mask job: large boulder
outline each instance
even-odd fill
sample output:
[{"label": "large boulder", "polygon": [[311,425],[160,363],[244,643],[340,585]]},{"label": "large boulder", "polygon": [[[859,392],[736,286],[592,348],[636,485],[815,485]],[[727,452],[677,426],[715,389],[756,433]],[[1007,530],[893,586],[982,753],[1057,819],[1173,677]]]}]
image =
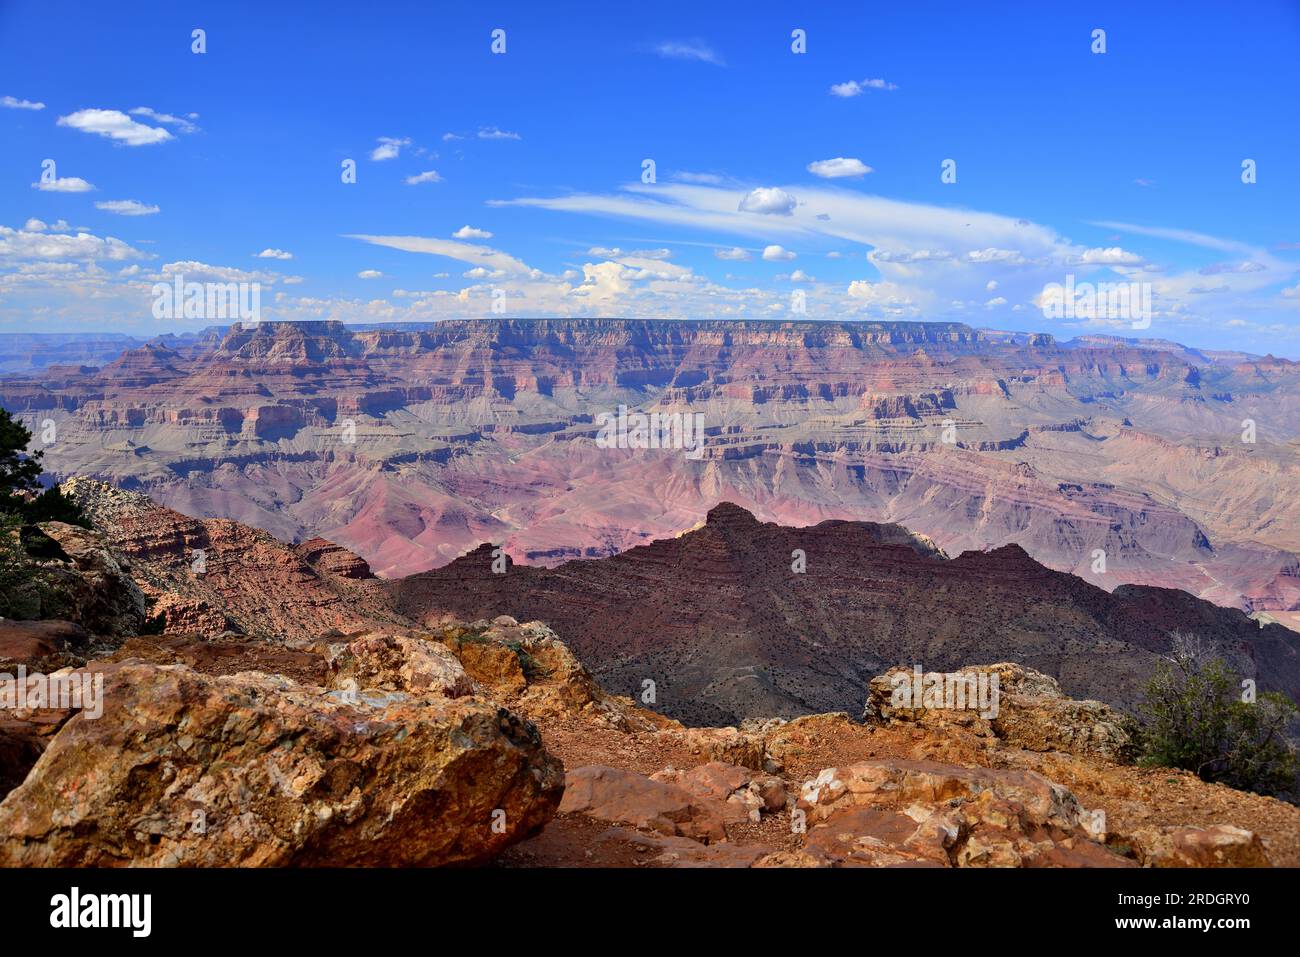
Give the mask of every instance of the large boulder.
[{"label": "large boulder", "polygon": [[396,690],[377,700],[298,684],[290,679],[251,672],[213,677],[180,666],[127,661],[105,667],[104,713],[96,720],[81,712],[63,724],[22,784],[0,804],[0,866],[256,866],[325,865],[426,866],[479,863],[542,827],[553,816],[563,789],[563,766],[545,752],[534,726],[483,699]]},{"label": "large boulder", "polygon": [[477,687],[457,658],[441,644],[407,636],[378,633],[371,633],[356,638],[345,645],[331,657],[329,686],[337,689],[394,691],[433,692],[449,697],[457,697],[473,694]]},{"label": "large boulder", "polygon": [[1237,867],[1270,867],[1270,861],[1258,836],[1249,830],[1229,825],[1218,825],[1206,828],[1183,826],[1162,826],[1139,829],[1116,839],[1127,843],[1136,851],[1138,859],[1145,867],[1165,868],[1178,867],[1214,868]]},{"label": "large boulder", "polygon": [[596,765],[572,769],[566,776],[565,792],[560,808],[561,812],[585,815],[594,819],[692,839],[706,844],[726,840],[725,811],[721,801],[701,796],[675,784],[653,780],[637,773]]},{"label": "large boulder", "polygon": [[24,666],[28,672],[50,672],[69,665],[82,664],[82,656],[77,652],[85,650],[89,640],[86,630],[74,622],[56,620],[40,621],[21,621],[0,618],[0,672],[16,673],[18,666]]}]

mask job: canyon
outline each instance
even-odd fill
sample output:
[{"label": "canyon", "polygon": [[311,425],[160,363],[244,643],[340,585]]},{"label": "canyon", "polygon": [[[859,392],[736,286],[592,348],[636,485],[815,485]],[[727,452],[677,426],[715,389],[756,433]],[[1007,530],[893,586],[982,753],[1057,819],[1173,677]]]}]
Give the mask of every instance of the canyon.
[{"label": "canyon", "polygon": [[[230,518],[298,543],[319,535],[358,554],[380,577],[395,578],[447,565],[488,541],[522,565],[553,567],[567,561],[608,556],[692,529],[718,502],[732,502],[766,522],[805,526],[828,520],[897,523],[953,556],[1016,545],[1037,561],[1110,590],[1129,584],[1176,588],[1267,622],[1300,625],[1300,524],[1297,520],[1300,364],[1272,357],[1196,350],[1165,341],[1083,336],[1063,343],[1047,335],[980,330],[954,323],[500,319],[357,327],[330,321],[233,326],[127,344],[109,361],[102,341],[82,354],[60,342],[71,360],[0,375],[0,402],[36,432],[54,425],[43,461],[54,478],[87,475],[135,490],[194,518]],[[598,420],[624,405],[637,412],[701,416],[706,430],[703,450],[598,447]]]}]

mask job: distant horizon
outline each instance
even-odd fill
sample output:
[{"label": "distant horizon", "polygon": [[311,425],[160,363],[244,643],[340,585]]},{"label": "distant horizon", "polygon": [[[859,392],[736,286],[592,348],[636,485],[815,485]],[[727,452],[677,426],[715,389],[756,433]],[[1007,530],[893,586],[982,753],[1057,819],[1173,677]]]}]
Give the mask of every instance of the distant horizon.
[{"label": "distant horizon", "polygon": [[959,326],[978,333],[1011,337],[1051,336],[1058,345],[1067,346],[1078,341],[1097,340],[1127,344],[1137,347],[1173,346],[1207,355],[1239,353],[1250,358],[1272,358],[1295,362],[1300,360],[1300,353],[1289,355],[1274,351],[1259,352],[1247,349],[1206,346],[1162,336],[1130,336],[1100,331],[1086,331],[1067,336],[1040,329],[1020,330],[978,325],[957,320],[889,319],[854,317],[839,319],[815,319],[788,317],[727,317],[723,318],[609,316],[476,316],[448,317],[430,320],[353,321],[331,318],[264,319],[257,323],[217,322],[156,332],[148,335],[110,330],[65,329],[45,330],[17,330],[0,328],[0,340],[9,337],[59,337],[85,340],[122,338],[143,344],[166,336],[187,338],[213,330],[231,331],[236,325],[260,326],[290,324],[337,323],[349,329],[430,328],[442,323],[467,322],[672,322],[708,323],[718,322],[808,325],[859,324],[913,326]]},{"label": "distant horizon", "polygon": [[[1260,0],[1249,14],[1208,1],[1026,5],[1002,14],[947,0],[898,9],[832,8],[791,11],[673,1],[574,20],[525,5],[439,10],[405,2],[369,18],[235,1],[210,9],[143,0],[129,14],[104,6],[13,0],[0,6],[0,183],[0,331],[116,331],[144,337],[213,323],[157,301],[157,284],[237,285],[257,301],[245,318],[376,323],[487,316],[935,321],[1067,338],[1095,333],[1164,339],[1196,348],[1300,357],[1300,179],[1289,174],[1300,146],[1293,105],[1300,101],[1300,7],[1289,0]],[[1078,293],[1082,284],[1133,289],[1120,303]],[[1085,122],[1074,120],[1075,104],[1125,104]]]}]

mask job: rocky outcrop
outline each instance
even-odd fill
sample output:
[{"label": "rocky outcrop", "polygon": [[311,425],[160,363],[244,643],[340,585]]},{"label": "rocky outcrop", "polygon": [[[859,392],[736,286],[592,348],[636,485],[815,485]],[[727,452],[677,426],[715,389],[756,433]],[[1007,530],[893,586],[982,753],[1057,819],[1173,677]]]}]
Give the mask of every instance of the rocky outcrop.
[{"label": "rocky outcrop", "polygon": [[810,824],[802,853],[817,863],[835,866],[946,866],[969,867],[1072,866],[1135,866],[1133,861],[1111,851],[1093,839],[1084,826],[1084,810],[1070,791],[1033,772],[974,769],[923,761],[875,761],[842,768],[828,768],[803,785],[798,807],[806,813]]},{"label": "rocky outcrop", "polygon": [[24,782],[0,804],[0,864],[7,866],[241,866],[340,865],[423,866],[481,862],[544,825],[554,812],[562,790],[562,766],[546,754],[534,727],[487,701],[413,692],[391,695],[380,703],[359,695],[353,704],[290,680],[252,672],[212,678],[185,667],[125,662],[105,670],[105,713],[96,721],[77,714],[55,736]]},{"label": "rocky outcrop", "polygon": [[145,596],[134,580],[132,564],[114,550],[104,534],[61,522],[44,522],[37,527],[56,543],[62,554],[58,557],[35,562],[30,575],[20,589],[26,593],[23,617],[34,619],[60,619],[74,622],[95,635],[117,637],[135,634],[144,623],[146,612]]},{"label": "rocky outcrop", "polygon": [[481,620],[472,623],[452,622],[430,632],[417,631],[423,638],[444,644],[470,677],[481,684],[489,694],[533,718],[579,717],[592,724],[624,731],[682,731],[679,724],[655,712],[636,706],[630,698],[606,693],[563,641],[541,620],[521,624],[509,616],[499,616],[491,621]]},{"label": "rocky outcrop", "polygon": [[[990,665],[967,666],[950,673],[934,673],[931,677],[940,699],[944,689],[967,683],[968,705],[961,709],[940,707],[895,705],[896,693],[903,702],[921,706],[928,679],[911,669],[895,668],[871,680],[862,720],[870,722],[908,722],[939,731],[956,727],[979,736],[995,737],[1009,745],[1033,751],[1062,751],[1077,755],[1090,755],[1117,762],[1131,761],[1136,755],[1136,723],[1129,715],[1096,701],[1076,701],[1065,696],[1055,678],[1013,663],[1001,663]],[[992,689],[988,676],[996,676],[998,681],[989,711],[980,711],[975,687],[982,677],[986,693]]]}]

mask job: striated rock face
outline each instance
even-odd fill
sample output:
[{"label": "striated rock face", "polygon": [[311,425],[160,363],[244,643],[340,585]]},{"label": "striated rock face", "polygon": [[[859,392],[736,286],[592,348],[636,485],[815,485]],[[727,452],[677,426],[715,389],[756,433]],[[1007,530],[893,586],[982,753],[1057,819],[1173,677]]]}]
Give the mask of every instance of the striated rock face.
[{"label": "striated rock face", "polygon": [[985,717],[975,706],[958,710],[939,707],[895,707],[892,702],[898,682],[914,683],[912,669],[895,668],[871,680],[862,720],[874,722],[910,722],[939,731],[957,727],[978,735],[993,736],[1012,746],[1034,751],[1060,751],[1083,756],[1091,755],[1118,762],[1131,761],[1136,755],[1136,723],[1130,716],[1097,701],[1076,701],[1065,696],[1054,678],[1012,663],[966,667],[937,677],[950,685],[979,674],[998,676],[995,714]]},{"label": "striated rock face", "polygon": [[[335,322],[268,322],[144,344],[126,339],[103,368],[69,365],[0,380],[0,404],[34,423],[53,417],[61,438],[45,459],[58,476],[87,474],[148,492],[182,513],[250,522],[288,541],[324,534],[390,577],[445,564],[484,540],[499,542],[519,559],[542,564],[611,554],[688,527],[720,500],[738,501],[767,521],[845,519],[900,523],[930,536],[949,554],[1016,544],[1050,567],[1076,572],[1109,589],[1125,582],[1183,588],[1211,600],[1294,623],[1300,615],[1300,579],[1287,571],[1300,548],[1295,442],[1300,414],[1300,365],[1286,360],[1199,352],[1167,342],[1091,336],[1072,341],[978,330],[957,323],[503,319],[442,322],[419,327],[357,329]],[[670,451],[598,448],[595,418],[624,404],[638,411],[703,415],[707,441],[697,460]],[[113,347],[63,344],[70,362],[107,360]],[[1244,417],[1259,424],[1256,444],[1239,441]],[[1103,571],[1093,567],[1096,548],[1108,557]]]},{"label": "striated rock face", "polygon": [[326,576],[349,579],[364,580],[373,578],[369,565],[360,557],[338,545],[322,538],[316,537],[295,547],[294,551],[307,563]]},{"label": "striated rock face", "polygon": [[[214,637],[227,631],[280,640],[312,640],[330,628],[353,632],[387,623],[407,624],[389,609],[385,596],[359,559],[325,541],[315,540],[295,549],[254,528],[231,521],[193,519],[156,504],[145,496],[84,478],[66,480],[60,488],[81,505],[97,531],[91,535],[67,526],[48,533],[69,549],[64,539],[89,537],[102,543],[114,559],[124,562],[136,584],[129,585],[139,603],[139,614],[154,618],[165,631]],[[138,626],[117,634],[137,634]],[[82,621],[90,630],[97,630],[91,621]]]},{"label": "striated rock face", "polygon": [[53,739],[24,782],[0,804],[0,866],[256,866],[323,865],[425,866],[481,862],[545,824],[554,812],[563,788],[562,766],[546,754],[534,727],[487,701],[408,691],[377,704],[361,695],[353,705],[290,680],[252,672],[213,678],[182,667],[126,662],[106,670],[105,708],[101,719],[72,718]]},{"label": "striated rock face", "polygon": [[[398,610],[413,619],[479,618],[502,613],[544,620],[562,634],[603,685],[616,692],[639,694],[647,681],[655,682],[656,709],[692,725],[729,725],[744,719],[834,711],[860,713],[870,678],[895,665],[948,673],[973,660],[1010,660],[1056,680],[1069,696],[1131,709],[1158,656],[1168,650],[1171,631],[1183,630],[1218,643],[1239,672],[1300,701],[1300,659],[1295,654],[1295,633],[1278,625],[1260,626],[1242,613],[1164,589],[1129,586],[1110,592],[1037,563],[1017,545],[949,558],[898,526],[832,521],[801,529],[762,522],[732,503],[711,509],[703,526],[605,559],[572,561],[554,569],[508,564],[503,574],[494,570],[490,547],[480,548],[449,565],[391,583]],[[1062,706],[1048,724],[1082,727],[1094,718],[1112,719],[1088,705]],[[1032,730],[1028,705],[1015,712],[1025,742],[1039,735],[1041,747],[1061,746],[1044,727]],[[1122,740],[1113,735],[1088,747],[1122,748]]]}]

